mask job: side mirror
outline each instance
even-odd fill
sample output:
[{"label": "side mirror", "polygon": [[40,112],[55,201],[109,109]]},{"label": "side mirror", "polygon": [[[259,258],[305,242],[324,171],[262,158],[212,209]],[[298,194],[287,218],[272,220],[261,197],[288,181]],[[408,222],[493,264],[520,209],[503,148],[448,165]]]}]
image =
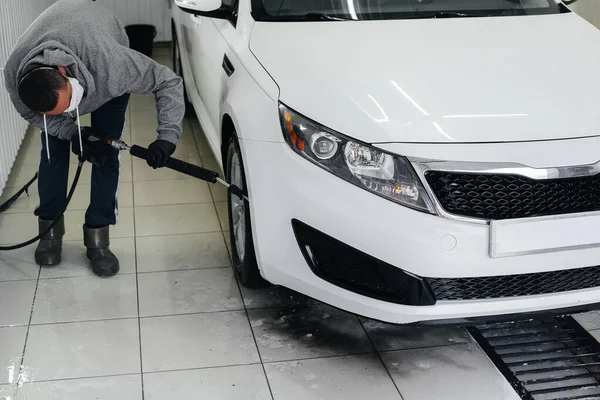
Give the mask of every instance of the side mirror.
[{"label": "side mirror", "polygon": [[234,17],[235,13],[233,8],[223,4],[222,0],[174,0],[176,5],[183,11],[191,14],[220,19],[226,19],[230,20]]}]

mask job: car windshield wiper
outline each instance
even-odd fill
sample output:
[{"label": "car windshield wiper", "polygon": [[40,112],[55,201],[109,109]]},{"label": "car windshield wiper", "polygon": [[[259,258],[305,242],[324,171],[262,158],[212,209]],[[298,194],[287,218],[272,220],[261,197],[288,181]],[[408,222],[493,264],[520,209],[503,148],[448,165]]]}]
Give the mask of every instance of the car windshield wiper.
[{"label": "car windshield wiper", "polygon": [[330,14],[316,13],[308,13],[298,18],[303,21],[351,21],[352,19],[351,18],[329,15]]},{"label": "car windshield wiper", "polygon": [[470,14],[461,12],[447,11],[440,11],[438,12],[426,13],[418,14],[408,17],[408,19],[420,19],[441,18],[457,18],[476,17],[481,15]]},{"label": "car windshield wiper", "polygon": [[438,12],[433,15],[433,18],[447,18],[466,17],[475,17],[475,15],[466,13],[456,12],[450,12],[446,11],[444,12]]}]

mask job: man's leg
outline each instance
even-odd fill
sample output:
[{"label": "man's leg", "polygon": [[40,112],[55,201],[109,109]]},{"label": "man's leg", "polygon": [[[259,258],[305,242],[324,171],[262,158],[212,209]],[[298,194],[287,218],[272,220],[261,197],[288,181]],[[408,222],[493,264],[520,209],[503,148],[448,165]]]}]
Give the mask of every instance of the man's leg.
[{"label": "man's leg", "polygon": [[[120,170],[120,154],[115,150],[113,154],[102,157],[99,161],[99,165],[94,165],[92,170],[91,193],[90,205],[86,213],[84,229],[84,241],[88,249],[87,254],[92,263],[93,272],[97,275],[107,277],[116,274],[119,270],[119,262],[109,249],[109,226],[116,224],[118,216],[118,205],[117,198]],[[92,129],[95,135],[102,138],[120,139],[124,128],[126,113],[130,95],[126,94],[110,101],[91,114]]]},{"label": "man's leg", "polygon": [[[48,144],[51,158],[48,160],[46,148],[46,140],[43,131],[41,135],[42,143],[41,158],[38,173],[38,187],[40,203],[34,214],[38,216],[39,232],[44,233],[64,208],[66,200],[70,157],[70,142],[49,135]],[[63,217],[60,222],[47,234],[41,239],[35,253],[36,264],[43,266],[55,266],[61,263],[62,243],[62,238],[65,232]]]}]

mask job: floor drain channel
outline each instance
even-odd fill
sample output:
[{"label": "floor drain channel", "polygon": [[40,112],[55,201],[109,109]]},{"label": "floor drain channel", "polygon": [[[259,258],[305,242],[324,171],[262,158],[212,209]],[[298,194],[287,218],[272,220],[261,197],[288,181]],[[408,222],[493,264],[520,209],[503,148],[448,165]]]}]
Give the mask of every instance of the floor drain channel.
[{"label": "floor drain channel", "polygon": [[600,399],[600,343],[570,316],[559,316],[532,320],[494,323],[469,328],[470,333],[521,397],[528,400],[585,400]]}]

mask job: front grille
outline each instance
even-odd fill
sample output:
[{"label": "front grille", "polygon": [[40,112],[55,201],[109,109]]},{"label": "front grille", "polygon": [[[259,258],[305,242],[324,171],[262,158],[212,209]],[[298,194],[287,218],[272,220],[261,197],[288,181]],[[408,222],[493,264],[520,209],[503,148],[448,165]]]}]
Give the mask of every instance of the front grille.
[{"label": "front grille", "polygon": [[583,212],[600,210],[600,175],[585,177],[545,180],[537,180],[515,175],[455,173],[449,172],[427,171],[426,178],[440,204],[447,212],[461,216],[496,220]]},{"label": "front grille", "polygon": [[428,278],[429,283],[437,300],[468,300],[501,298],[558,293],[581,289],[588,289],[600,286],[600,266],[576,269],[537,273],[503,276],[467,278]]}]

